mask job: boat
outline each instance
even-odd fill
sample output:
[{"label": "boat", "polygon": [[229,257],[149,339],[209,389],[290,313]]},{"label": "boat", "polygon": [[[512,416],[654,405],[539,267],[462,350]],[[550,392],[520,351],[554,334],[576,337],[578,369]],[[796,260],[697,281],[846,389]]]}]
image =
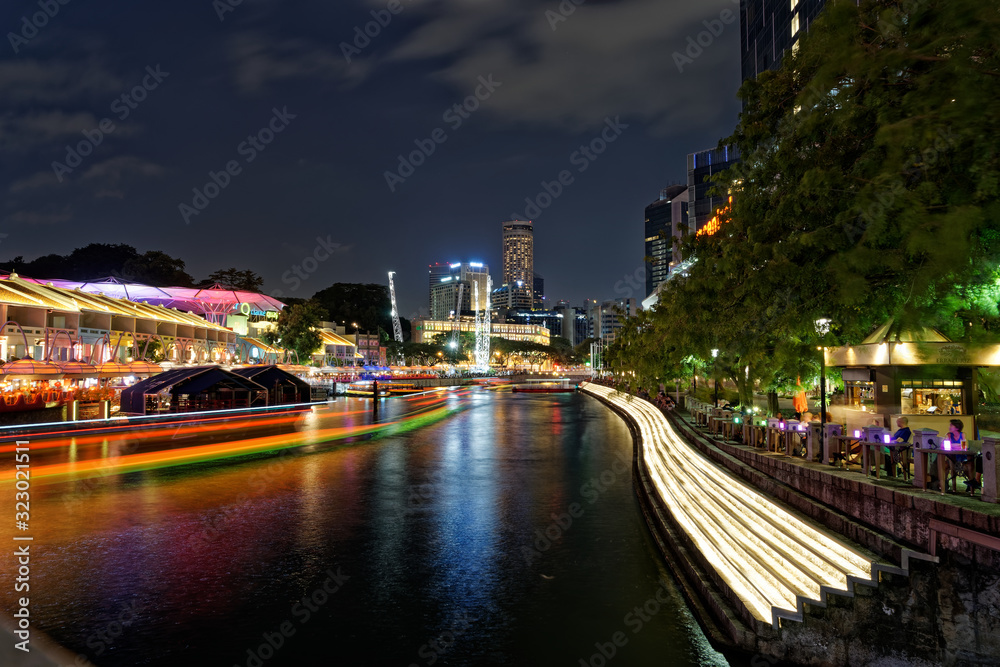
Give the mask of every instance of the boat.
[{"label": "boat", "polygon": [[512,392],[523,393],[568,393],[578,391],[578,385],[573,383],[569,378],[553,378],[551,379],[545,379],[529,380],[525,383],[516,385],[512,388]]},{"label": "boat", "polygon": [[407,395],[419,393],[426,391],[426,389],[416,387],[412,384],[400,383],[393,383],[388,385],[388,391],[390,396]]},{"label": "boat", "polygon": [[[350,396],[368,398],[373,398],[374,393],[372,381],[359,381],[348,384],[343,391],[345,395]],[[379,383],[378,390],[379,397],[384,397],[389,395],[388,385]]]}]

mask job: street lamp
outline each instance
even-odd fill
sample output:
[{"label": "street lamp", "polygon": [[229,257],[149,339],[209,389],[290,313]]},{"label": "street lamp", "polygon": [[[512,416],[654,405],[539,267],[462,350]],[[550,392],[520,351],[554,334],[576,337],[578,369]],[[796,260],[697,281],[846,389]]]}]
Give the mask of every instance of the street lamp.
[{"label": "street lamp", "polygon": [[712,349],[711,352],[713,359],[713,364],[714,394],[714,407],[719,407],[718,391],[719,385],[716,373],[716,361],[719,351],[718,349]]},{"label": "street lamp", "polygon": [[[825,345],[818,348],[821,353],[820,399],[821,424],[820,441],[820,452],[825,451],[826,400],[825,399],[826,380],[825,371]],[[832,321],[828,318],[821,318],[814,321],[815,330],[820,337],[824,338],[829,333]]]}]

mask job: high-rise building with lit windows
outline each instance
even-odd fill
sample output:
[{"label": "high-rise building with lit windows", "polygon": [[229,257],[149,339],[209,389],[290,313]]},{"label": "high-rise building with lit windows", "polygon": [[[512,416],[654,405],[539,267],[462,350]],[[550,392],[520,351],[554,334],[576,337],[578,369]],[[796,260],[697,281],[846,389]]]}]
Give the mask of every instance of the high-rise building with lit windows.
[{"label": "high-rise building with lit windows", "polygon": [[507,294],[508,303],[502,304],[510,308],[531,309],[534,304],[533,225],[532,221],[516,220],[502,222],[502,283],[508,287]]},{"label": "high-rise building with lit windows", "polygon": [[825,5],[825,0],[742,0],[740,4],[741,52],[742,77],[744,81],[757,77],[761,72],[776,69],[780,64],[786,51],[794,49],[800,36],[808,31],[810,25]]},{"label": "high-rise building with lit windows", "polygon": [[[476,309],[476,291],[478,290],[480,308],[485,308],[487,297],[489,274],[489,266],[480,262],[453,262],[451,263],[430,265],[430,299],[429,308],[430,318],[434,320],[445,320],[465,314],[469,315]],[[457,302],[461,292],[461,303]]]},{"label": "high-rise building with lit windows", "polygon": [[687,187],[683,185],[672,185],[661,190],[659,198],[645,208],[644,247],[646,261],[645,295],[651,294],[659,284],[667,279],[673,259],[674,239],[682,236],[685,230],[683,226],[686,222],[688,203],[686,193]]}]

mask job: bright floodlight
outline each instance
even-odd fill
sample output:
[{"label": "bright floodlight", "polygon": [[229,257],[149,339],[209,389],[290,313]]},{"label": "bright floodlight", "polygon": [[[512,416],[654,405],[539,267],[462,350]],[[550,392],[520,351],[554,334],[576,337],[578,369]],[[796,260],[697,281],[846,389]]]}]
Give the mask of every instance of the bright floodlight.
[{"label": "bright floodlight", "polygon": [[719,350],[717,349],[712,349],[711,352],[712,357],[715,358],[718,356]]},{"label": "bright floodlight", "polygon": [[458,346],[457,345],[456,342],[453,341],[448,344],[449,348],[454,349]]},{"label": "bright floodlight", "polygon": [[815,321],[815,329],[818,335],[823,335],[827,334],[830,330],[832,320],[825,318],[820,318]]}]

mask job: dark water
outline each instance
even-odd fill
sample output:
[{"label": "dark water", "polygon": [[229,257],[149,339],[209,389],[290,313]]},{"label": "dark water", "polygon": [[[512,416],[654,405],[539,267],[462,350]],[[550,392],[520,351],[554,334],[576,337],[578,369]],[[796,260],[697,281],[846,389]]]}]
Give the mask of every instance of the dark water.
[{"label": "dark water", "polygon": [[[292,452],[112,476],[79,491],[79,482],[40,483],[33,488],[32,615],[39,628],[99,666],[150,665],[588,665],[725,665],[723,657],[711,649],[676,590],[649,539],[630,484],[631,440],[623,423],[593,398],[575,394],[517,395],[478,390],[450,393],[439,405],[398,399],[384,400],[379,420],[407,425],[393,433],[310,446]],[[332,411],[308,416],[285,429],[306,439],[319,428],[368,424],[367,401],[341,398]],[[429,423],[424,411],[445,406],[450,414]],[[13,609],[12,587],[5,583],[0,598],[5,609]]]}]

